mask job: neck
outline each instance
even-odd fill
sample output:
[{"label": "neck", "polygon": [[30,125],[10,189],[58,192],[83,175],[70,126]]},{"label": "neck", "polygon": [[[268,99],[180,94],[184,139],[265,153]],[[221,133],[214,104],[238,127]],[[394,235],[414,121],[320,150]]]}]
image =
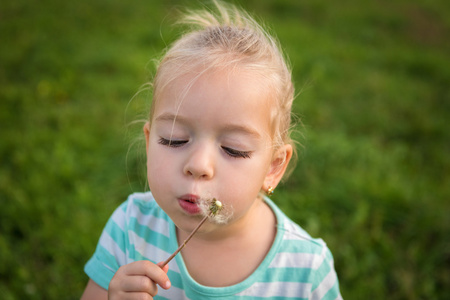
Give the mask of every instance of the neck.
[{"label": "neck", "polygon": [[[276,231],[276,219],[274,214],[268,205],[262,201],[256,201],[251,213],[247,213],[245,217],[235,220],[226,225],[218,226],[213,229],[209,227],[205,230],[194,235],[190,242],[181,252],[183,259],[190,274],[198,283],[209,286],[227,286],[241,282],[256,270],[267,254],[271,247],[275,237]],[[177,229],[178,241],[180,245],[189,234]],[[212,271],[211,266],[216,266]],[[221,270],[220,275],[216,270]]]}]

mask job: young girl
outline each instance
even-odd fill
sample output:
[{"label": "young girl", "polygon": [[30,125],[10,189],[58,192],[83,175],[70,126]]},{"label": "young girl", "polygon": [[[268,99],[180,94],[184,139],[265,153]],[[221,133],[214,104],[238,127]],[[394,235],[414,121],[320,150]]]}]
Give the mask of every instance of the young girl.
[{"label": "young girl", "polygon": [[[160,62],[153,84],[153,100],[148,121],[143,128],[146,140],[147,170],[150,192],[133,194],[113,213],[100,238],[96,251],[84,268],[90,279],[82,299],[278,299],[341,299],[338,281],[333,265],[332,255],[322,240],[311,238],[304,230],[294,223],[268,198],[285,174],[294,151],[293,144],[290,138],[291,112],[294,90],[290,71],[275,40],[264,32],[247,14],[216,2],[218,17],[207,11],[191,13],[184,20],[200,28],[186,34],[173,44]],[[224,224],[205,222],[183,250],[166,267],[160,263],[170,256],[197,225],[202,217],[200,202],[214,198],[223,202],[225,212],[233,214]]]}]

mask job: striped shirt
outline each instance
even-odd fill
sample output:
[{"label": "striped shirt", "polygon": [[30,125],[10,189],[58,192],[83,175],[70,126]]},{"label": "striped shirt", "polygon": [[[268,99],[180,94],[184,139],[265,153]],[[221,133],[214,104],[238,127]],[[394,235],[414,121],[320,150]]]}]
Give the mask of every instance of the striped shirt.
[{"label": "striped shirt", "polygon": [[[243,281],[235,285],[226,287],[209,287],[198,284],[189,274],[180,254],[169,263],[168,275],[173,286],[168,290],[160,289],[155,299],[341,299],[337,277],[333,264],[333,258],[325,243],[320,239],[314,239],[300,227],[289,219],[270,199],[264,198],[275,214],[277,219],[277,233],[271,248],[263,261],[253,274]],[[157,204],[150,192],[133,194],[112,214],[101,235],[95,253],[85,266],[85,271],[90,278],[102,287],[107,289],[110,281],[120,266],[139,260],[149,260],[155,263],[163,261],[178,248],[175,225],[165,213]]]}]

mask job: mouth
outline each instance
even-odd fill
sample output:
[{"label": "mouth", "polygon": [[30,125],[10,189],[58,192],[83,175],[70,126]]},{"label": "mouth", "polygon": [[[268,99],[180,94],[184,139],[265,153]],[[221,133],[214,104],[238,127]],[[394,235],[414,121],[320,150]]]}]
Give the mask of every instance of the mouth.
[{"label": "mouth", "polygon": [[198,214],[200,213],[200,209],[198,205],[198,201],[201,197],[194,195],[190,194],[186,194],[178,198],[178,202],[181,208],[188,214],[193,215]]}]

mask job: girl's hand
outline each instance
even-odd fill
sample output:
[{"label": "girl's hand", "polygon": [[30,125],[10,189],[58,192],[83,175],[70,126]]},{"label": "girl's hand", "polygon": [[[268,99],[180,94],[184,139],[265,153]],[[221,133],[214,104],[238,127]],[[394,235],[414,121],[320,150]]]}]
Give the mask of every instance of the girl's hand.
[{"label": "girl's hand", "polygon": [[152,299],[157,293],[158,289],[156,285],[158,285],[165,289],[169,289],[171,285],[170,281],[167,275],[168,267],[167,265],[163,268],[149,261],[146,261],[137,261],[120,267],[110,282],[108,290],[108,299],[112,300],[119,299]]}]

